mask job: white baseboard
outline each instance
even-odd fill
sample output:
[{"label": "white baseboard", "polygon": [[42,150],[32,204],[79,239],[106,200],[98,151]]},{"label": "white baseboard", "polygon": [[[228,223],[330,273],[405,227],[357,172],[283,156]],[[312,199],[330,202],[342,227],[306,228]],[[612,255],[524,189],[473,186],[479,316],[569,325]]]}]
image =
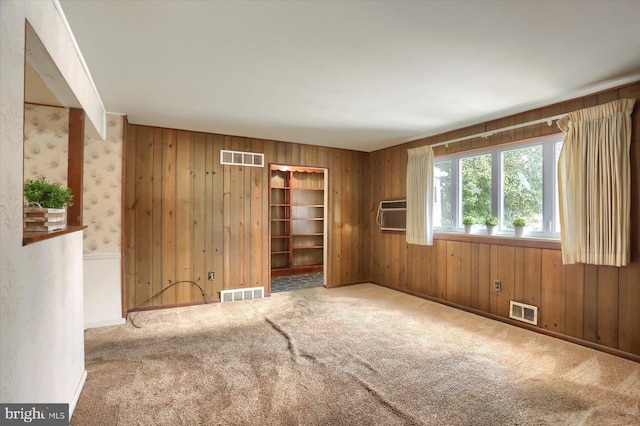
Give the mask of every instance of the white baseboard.
[{"label": "white baseboard", "polygon": [[97,260],[114,259],[118,259],[122,258],[122,254],[118,252],[114,252],[116,253],[87,253],[83,254],[83,259],[86,260]]},{"label": "white baseboard", "polygon": [[84,370],[79,382],[74,393],[72,401],[70,402],[69,411],[69,421],[70,421],[74,411],[87,378],[87,372],[88,371]]},{"label": "white baseboard", "polygon": [[125,324],[126,322],[125,318],[119,318],[121,319],[107,320],[94,322],[86,324],[85,325],[85,329],[104,327],[106,326],[121,325]]}]

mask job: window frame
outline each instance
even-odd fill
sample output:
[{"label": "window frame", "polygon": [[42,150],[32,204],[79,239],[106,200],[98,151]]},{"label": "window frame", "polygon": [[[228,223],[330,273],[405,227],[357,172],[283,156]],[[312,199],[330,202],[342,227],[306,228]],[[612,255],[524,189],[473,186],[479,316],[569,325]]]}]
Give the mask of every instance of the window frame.
[{"label": "window frame", "polygon": [[[503,197],[502,152],[534,146],[542,145],[543,181],[542,231],[534,231],[528,230],[524,238],[560,240],[558,217],[557,178],[557,163],[556,144],[564,142],[564,134],[560,133],[553,134],[486,147],[456,152],[451,154],[437,155],[434,159],[434,167],[443,162],[450,161],[452,180],[451,197],[452,227],[434,225],[434,233],[438,234],[451,233],[464,233],[464,226],[462,222],[462,169],[461,164],[464,159],[490,153],[492,170],[491,197],[492,215],[499,217],[499,223],[495,236],[513,236],[513,230],[506,228],[503,222]],[[486,236],[483,225],[476,224],[472,236]],[[440,196],[440,190],[436,187],[436,191]]]}]

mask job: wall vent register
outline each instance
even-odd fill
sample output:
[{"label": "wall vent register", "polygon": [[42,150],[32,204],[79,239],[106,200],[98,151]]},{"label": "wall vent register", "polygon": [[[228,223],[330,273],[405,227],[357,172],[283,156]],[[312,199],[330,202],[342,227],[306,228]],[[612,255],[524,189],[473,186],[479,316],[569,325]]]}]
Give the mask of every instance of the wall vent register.
[{"label": "wall vent register", "polygon": [[220,163],[227,165],[237,165],[255,167],[264,167],[264,154],[262,153],[243,152],[239,151],[221,150],[220,153]]},{"label": "wall vent register", "polygon": [[252,288],[244,288],[229,290],[225,290],[221,291],[220,296],[220,300],[222,303],[227,302],[232,302],[244,300],[249,300],[253,299],[264,298],[264,287],[254,287]]},{"label": "wall vent register", "polygon": [[510,301],[510,312],[509,317],[517,320],[531,324],[536,325],[538,324],[538,307],[514,301]]}]

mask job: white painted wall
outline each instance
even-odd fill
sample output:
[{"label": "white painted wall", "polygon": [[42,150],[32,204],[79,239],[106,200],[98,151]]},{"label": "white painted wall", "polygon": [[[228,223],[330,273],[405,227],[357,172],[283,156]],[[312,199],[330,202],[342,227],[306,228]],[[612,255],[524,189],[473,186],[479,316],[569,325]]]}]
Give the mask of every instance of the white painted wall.
[{"label": "white painted wall", "polygon": [[0,113],[1,120],[0,139],[0,396],[1,402],[69,403],[73,411],[86,376],[84,368],[83,249],[82,232],[77,232],[22,247],[23,112],[25,20],[29,21],[40,38],[89,118],[100,134],[104,136],[105,113],[100,99],[75,50],[72,37],[58,11],[56,1],[38,1],[2,0],[0,4]]},{"label": "white painted wall", "polygon": [[84,254],[84,328],[91,328],[111,325],[124,324],[126,320],[122,319],[121,306],[121,253],[100,253],[96,254]]}]

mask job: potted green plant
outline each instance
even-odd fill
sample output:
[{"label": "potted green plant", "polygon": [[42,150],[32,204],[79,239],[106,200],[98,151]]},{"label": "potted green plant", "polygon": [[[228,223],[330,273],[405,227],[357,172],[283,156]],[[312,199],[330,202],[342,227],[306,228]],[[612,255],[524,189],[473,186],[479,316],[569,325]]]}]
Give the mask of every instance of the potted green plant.
[{"label": "potted green plant", "polygon": [[462,222],[464,226],[465,232],[466,234],[470,234],[472,229],[472,227],[475,223],[476,221],[474,217],[470,216],[464,216]]},{"label": "potted green plant", "polygon": [[486,227],[487,231],[487,235],[493,235],[495,231],[495,227],[497,226],[499,222],[497,217],[493,216],[487,216],[484,220],[484,224]]},{"label": "potted green plant", "polygon": [[73,195],[71,190],[57,183],[48,182],[44,176],[40,179],[27,179],[24,184],[23,189],[24,196],[26,203],[24,210],[24,229],[28,232],[35,232],[59,230],[66,228],[66,208],[72,205]]},{"label": "potted green plant", "polygon": [[524,231],[526,224],[526,220],[523,218],[515,218],[512,223],[514,227],[515,236],[519,238],[520,238],[524,235]]}]

